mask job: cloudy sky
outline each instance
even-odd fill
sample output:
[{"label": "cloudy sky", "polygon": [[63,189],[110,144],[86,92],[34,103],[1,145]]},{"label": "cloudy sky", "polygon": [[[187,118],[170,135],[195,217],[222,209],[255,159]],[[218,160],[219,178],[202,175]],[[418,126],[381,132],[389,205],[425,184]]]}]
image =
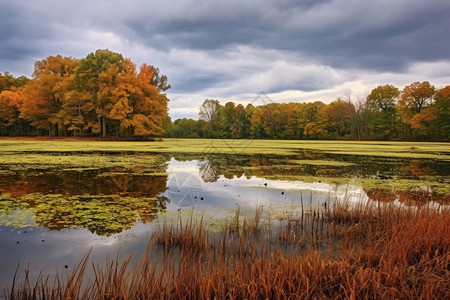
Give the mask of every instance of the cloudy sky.
[{"label": "cloudy sky", "polygon": [[31,76],[34,62],[50,55],[60,55],[81,58],[98,49],[107,49],[121,53],[137,64],[150,63],[160,68],[161,73],[166,74],[172,87],[169,91],[171,118],[198,117],[199,108],[204,99],[217,99],[224,103],[228,101],[259,104],[269,101],[286,102],[306,102],[318,100],[328,103],[345,94],[351,93],[353,100],[361,99],[377,86],[388,83],[401,88],[413,82],[427,80],[438,88],[450,84],[450,0],[228,0],[224,1],[204,0],[151,1],[137,0],[0,0],[0,72],[8,71],[16,76],[22,75]]}]

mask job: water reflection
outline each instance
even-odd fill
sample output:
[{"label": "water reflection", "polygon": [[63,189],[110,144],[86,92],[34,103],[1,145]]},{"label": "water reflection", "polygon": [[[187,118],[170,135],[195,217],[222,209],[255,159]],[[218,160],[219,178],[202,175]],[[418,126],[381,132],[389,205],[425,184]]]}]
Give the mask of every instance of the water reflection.
[{"label": "water reflection", "polygon": [[238,171],[236,166],[233,172],[227,172],[225,176],[219,170],[225,165],[215,164],[213,160],[201,161],[187,161],[181,162],[172,158],[168,165],[169,182],[177,182],[177,185],[171,185],[165,194],[171,201],[167,208],[175,209],[186,205],[179,205],[177,192],[181,191],[182,195],[190,195],[190,205],[201,211],[213,211],[217,212],[235,209],[237,205],[245,209],[254,209],[262,204],[267,207],[299,206],[304,200],[304,205],[324,202],[330,189],[330,185],[323,183],[315,183],[293,182],[278,180],[273,180],[252,176],[248,173],[244,176],[245,171]]},{"label": "water reflection", "polygon": [[[37,163],[36,157],[32,155],[32,163],[28,163],[0,166],[0,217],[8,215],[8,224],[19,226],[19,221],[14,223],[10,214],[14,211],[32,209],[34,224],[53,230],[61,230],[67,228],[84,228],[98,235],[109,235],[129,229],[139,222],[144,223],[151,222],[158,214],[177,207],[196,206],[211,210],[219,208],[233,209],[237,204],[250,207],[258,204],[285,205],[311,198],[314,203],[324,201],[325,194],[336,188],[337,184],[325,184],[326,179],[359,178],[370,180],[382,180],[395,183],[399,180],[406,180],[410,187],[401,189],[378,187],[375,183],[363,188],[369,198],[376,201],[397,201],[411,205],[420,205],[429,201],[449,202],[449,192],[437,192],[428,186],[426,180],[442,183],[444,187],[448,182],[448,162],[429,160],[358,157],[341,155],[337,156],[309,151],[294,156],[258,155],[190,154],[146,154],[132,153],[120,154],[116,153],[99,156],[94,163],[84,156],[79,160],[84,163],[70,166],[70,154],[64,154],[64,165]],[[195,184],[187,184],[189,196],[178,185],[178,181],[182,181],[182,172],[197,179]],[[307,177],[309,183],[299,180]],[[80,158],[74,153],[73,160]],[[173,184],[175,178],[177,186]]]},{"label": "water reflection", "polygon": [[[76,171],[56,169],[50,169],[44,170],[34,169],[15,171],[10,171],[5,174],[0,172],[0,189],[3,193],[15,196],[22,196],[33,193],[52,194],[58,194],[70,196],[77,195],[106,195],[139,196],[154,197],[164,190],[167,179],[167,175],[137,174],[111,168],[112,169],[103,169]],[[165,167],[158,172],[165,172]]]},{"label": "water reflection", "polygon": [[167,199],[160,196],[166,189],[167,177],[165,159],[148,160],[130,155],[121,158],[119,162],[113,160],[114,155],[107,158],[111,160],[108,165],[92,162],[87,166],[78,166],[74,168],[51,166],[44,164],[5,165],[0,172],[0,225],[5,224],[17,227],[23,227],[22,219],[10,217],[13,211],[32,210],[34,224],[51,230],[61,230],[67,228],[84,228],[100,236],[107,236],[130,228],[139,222],[144,223],[152,221],[158,213],[165,211]]},{"label": "water reflection", "polygon": [[[296,175],[324,177],[336,177],[376,179],[422,179],[426,177],[433,180],[442,181],[448,180],[450,166],[450,162],[427,159],[420,160],[416,159],[361,156],[324,154],[310,151],[305,151],[299,155],[291,156],[263,155],[243,155],[209,154],[205,155],[181,154],[172,156],[179,161],[198,160],[203,179],[207,182],[216,181],[222,174],[225,178],[242,177],[240,176],[250,177],[255,176],[259,177],[270,176]],[[324,164],[316,164],[317,160]]]},{"label": "water reflection", "polygon": [[438,199],[437,203],[444,205],[448,205],[450,202],[450,194],[437,194],[431,190],[426,188],[422,189],[418,188],[414,190],[396,190],[380,188],[375,188],[364,190],[367,195],[369,199],[376,201],[385,202],[398,202],[408,206],[414,206],[418,207],[426,205],[435,200]]}]

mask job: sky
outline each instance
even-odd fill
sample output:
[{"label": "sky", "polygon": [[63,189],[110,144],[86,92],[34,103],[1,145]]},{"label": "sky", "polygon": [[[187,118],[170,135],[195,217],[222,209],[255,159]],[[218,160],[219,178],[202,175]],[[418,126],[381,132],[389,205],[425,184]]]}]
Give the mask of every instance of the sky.
[{"label": "sky", "polygon": [[439,89],[450,84],[450,0],[228,0],[224,1],[204,0],[149,1],[139,0],[0,0],[0,72],[31,77],[35,61],[54,55],[82,58],[98,49],[108,49],[122,54],[137,64],[147,63],[158,67],[161,73],[167,75],[172,88],[168,91],[170,115],[174,119],[186,117],[197,119],[200,106],[205,99],[218,99],[223,105],[227,102],[262,104],[269,102],[302,102],[321,101],[328,103],[345,95],[351,95],[352,101],[362,101],[377,85],[392,84],[400,89],[414,82],[427,80]]}]

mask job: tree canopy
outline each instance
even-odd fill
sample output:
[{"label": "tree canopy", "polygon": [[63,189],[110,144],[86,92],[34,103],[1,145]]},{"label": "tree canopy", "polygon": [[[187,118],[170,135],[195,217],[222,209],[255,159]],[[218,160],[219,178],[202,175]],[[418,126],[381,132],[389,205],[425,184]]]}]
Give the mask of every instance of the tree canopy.
[{"label": "tree canopy", "polygon": [[155,137],[164,135],[163,122],[167,116],[167,105],[169,100],[163,92],[170,88],[167,77],[159,74],[159,69],[151,65],[144,64],[138,68],[131,60],[107,49],[100,49],[80,59],[70,57],[50,56],[35,63],[33,79],[15,78],[7,73],[0,76],[0,103],[3,104],[0,113],[0,132],[8,135],[46,134],[53,136],[61,135],[115,137]]}]

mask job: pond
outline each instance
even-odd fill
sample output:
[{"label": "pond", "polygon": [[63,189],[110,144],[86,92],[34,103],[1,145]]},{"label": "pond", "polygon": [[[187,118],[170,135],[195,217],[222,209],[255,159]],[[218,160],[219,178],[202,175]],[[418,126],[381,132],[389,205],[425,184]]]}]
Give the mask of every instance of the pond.
[{"label": "pond", "polygon": [[125,257],[132,254],[137,258],[144,251],[152,231],[164,219],[176,219],[194,214],[202,217],[209,228],[219,231],[234,214],[238,207],[242,212],[263,208],[266,217],[276,221],[295,210],[325,204],[330,193],[373,201],[389,201],[412,205],[421,205],[431,202],[448,204],[450,162],[436,159],[394,158],[333,154],[304,150],[295,155],[247,154],[157,153],[125,151],[105,151],[43,152],[3,153],[0,159],[0,262],[2,269],[0,276],[1,289],[10,285],[19,263],[19,273],[29,265],[32,279],[40,273],[70,272],[80,261],[89,248],[93,247],[91,258],[99,263],[107,257]]}]

